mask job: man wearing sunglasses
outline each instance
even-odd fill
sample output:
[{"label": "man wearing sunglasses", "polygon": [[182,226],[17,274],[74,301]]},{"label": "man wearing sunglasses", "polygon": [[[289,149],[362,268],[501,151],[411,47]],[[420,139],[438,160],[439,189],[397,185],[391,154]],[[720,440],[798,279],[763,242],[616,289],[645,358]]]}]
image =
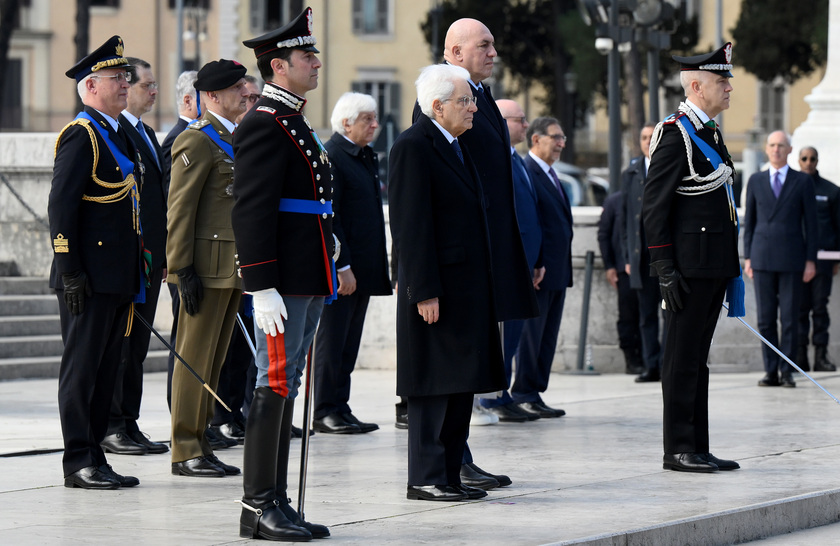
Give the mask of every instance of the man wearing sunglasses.
[{"label": "man wearing sunglasses", "polygon": [[[831,292],[833,278],[840,268],[840,262],[829,260],[816,260],[816,274],[810,283],[804,283],[799,316],[799,342],[796,363],[806,371],[810,369],[807,353],[811,323],[813,323],[813,333],[811,339],[815,349],[814,356],[814,371],[836,371],[836,366],[829,358],[827,353],[830,319],[828,312],[828,302]],[[840,189],[833,183],[821,177],[817,169],[818,153],[814,147],[803,147],[799,154],[799,163],[801,172],[810,175],[814,182],[817,213],[817,248],[823,250],[840,250]]]}]

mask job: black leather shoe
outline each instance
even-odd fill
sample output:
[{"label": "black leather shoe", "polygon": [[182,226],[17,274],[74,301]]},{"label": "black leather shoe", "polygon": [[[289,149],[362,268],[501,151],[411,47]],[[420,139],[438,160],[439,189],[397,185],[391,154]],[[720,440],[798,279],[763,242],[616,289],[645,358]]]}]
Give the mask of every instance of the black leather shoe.
[{"label": "black leather shoe", "polygon": [[115,478],[102,472],[94,466],[90,466],[81,469],[65,477],[64,485],[68,488],[80,488],[85,489],[108,490],[118,489],[120,485],[119,481]]},{"label": "black leather shoe", "polygon": [[407,486],[407,493],[406,498],[410,500],[445,501],[459,501],[467,499],[467,494],[459,489],[451,486],[442,486],[431,485],[427,486]]},{"label": "black leather shoe", "polygon": [[656,382],[660,381],[660,373],[658,369],[650,369],[646,370],[634,380],[637,383],[652,382]]},{"label": "black leather shoe", "polygon": [[461,465],[460,474],[461,483],[468,486],[485,490],[489,490],[500,486],[500,482],[496,478],[485,473],[480,473],[470,464]]},{"label": "black leather shoe", "polygon": [[791,374],[783,374],[781,377],[780,386],[788,388],[795,388],[796,384],[793,379]]},{"label": "black leather shoe", "polygon": [[195,477],[223,477],[226,475],[224,470],[208,460],[203,456],[171,464],[171,471],[173,475],[177,475]]},{"label": "black leather shoe", "polygon": [[330,536],[330,532],[327,526],[319,524],[308,522],[302,519],[299,514],[291,505],[291,499],[285,498],[287,499],[278,499],[278,505],[281,511],[292,524],[305,529],[310,532],[313,538],[325,538]]},{"label": "black leather shoe", "polygon": [[356,434],[361,433],[360,427],[345,420],[343,415],[335,413],[328,415],[321,419],[315,419],[313,422],[313,427],[316,432],[335,434]]},{"label": "black leather shoe", "polygon": [[490,407],[484,408],[488,411],[494,414],[498,417],[500,422],[515,422],[520,423],[530,421],[529,417],[525,413],[518,409],[518,406],[514,404],[506,404],[504,405]]},{"label": "black leather shoe", "polygon": [[239,445],[244,444],[245,436],[244,430],[243,430],[235,423],[231,422],[220,425],[211,425],[210,428],[215,436],[227,440],[233,440]]},{"label": "black leather shoe", "polygon": [[530,414],[537,415],[541,418],[554,418],[564,416],[566,412],[561,409],[554,409],[549,407],[539,400],[532,402],[524,402],[517,405],[521,410]]},{"label": "black leather shoe", "polygon": [[[499,482],[499,486],[502,487],[510,486],[512,484],[512,480],[508,476],[504,475],[498,475],[492,474],[482,469],[473,462],[466,465],[473,469],[476,473],[491,477]],[[463,471],[463,465],[462,468]]]},{"label": "black leather shoe", "polygon": [[704,458],[709,462],[716,465],[721,471],[728,471],[733,470],[740,469],[740,465],[736,461],[720,459],[709,453],[704,454]]},{"label": "black leather shoe", "polygon": [[210,462],[218,467],[224,471],[225,475],[229,476],[232,475],[239,475],[241,472],[240,468],[221,462],[215,454],[209,454],[204,457]]},{"label": "black leather shoe", "polygon": [[705,454],[689,453],[680,453],[676,454],[665,454],[663,458],[663,468],[667,470],[672,470],[688,472],[705,473],[715,472],[719,469],[717,465],[707,460]]},{"label": "black leather shoe", "polygon": [[[301,428],[292,425],[291,430],[291,437],[299,439],[303,437],[303,432]],[[316,433],[310,428],[309,432],[309,436],[312,436]]]},{"label": "black leather shoe", "polygon": [[162,443],[151,441],[147,435],[141,431],[139,431],[132,433],[127,433],[130,439],[139,444],[146,447],[149,454],[160,454],[168,452],[169,450],[168,446]]},{"label": "black leather shoe", "polygon": [[458,489],[467,495],[467,499],[472,500],[483,498],[488,495],[486,491],[476,487],[472,487],[461,483],[452,486]]},{"label": "black leather shoe", "polygon": [[408,429],[408,412],[407,407],[397,404],[396,409],[395,428],[399,429],[404,430]]},{"label": "black leather shoe", "polygon": [[105,464],[99,467],[99,471],[108,476],[112,478],[117,480],[121,487],[133,487],[139,485],[140,482],[138,478],[131,476],[124,476],[116,473],[113,469],[110,464]]},{"label": "black leather shoe", "polygon": [[220,449],[224,449],[236,446],[238,443],[236,440],[230,439],[217,435],[215,431],[209,426],[204,433],[207,440],[211,448],[215,450]]},{"label": "black leather shoe", "polygon": [[758,386],[763,387],[773,387],[780,386],[778,375],[775,373],[768,373],[758,382]]},{"label": "black leather shoe", "polygon": [[346,422],[358,426],[362,433],[365,433],[373,431],[380,429],[379,428],[378,424],[372,423],[367,423],[359,421],[356,416],[351,413],[342,414],[342,416]]},{"label": "black leather shoe", "polygon": [[148,453],[148,449],[144,446],[131,439],[126,433],[119,432],[105,437],[100,444],[103,449],[106,453],[110,453],[124,455],[144,455]]},{"label": "black leather shoe", "polygon": [[240,519],[240,537],[247,538],[260,538],[277,541],[296,542],[308,542],[313,538],[312,534],[305,528],[297,526],[286,517],[280,507],[276,499],[273,503],[253,507],[245,501],[240,501],[242,508]]}]

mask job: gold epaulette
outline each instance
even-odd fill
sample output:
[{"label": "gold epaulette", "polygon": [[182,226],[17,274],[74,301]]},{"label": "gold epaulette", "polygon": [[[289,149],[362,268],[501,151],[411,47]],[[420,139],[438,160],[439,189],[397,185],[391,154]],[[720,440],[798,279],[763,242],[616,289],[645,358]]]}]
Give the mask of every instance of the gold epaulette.
[{"label": "gold epaulette", "polygon": [[204,127],[211,123],[210,122],[210,121],[206,119],[202,119],[204,120],[199,120],[195,122],[188,125],[188,128],[196,130],[200,130]]}]

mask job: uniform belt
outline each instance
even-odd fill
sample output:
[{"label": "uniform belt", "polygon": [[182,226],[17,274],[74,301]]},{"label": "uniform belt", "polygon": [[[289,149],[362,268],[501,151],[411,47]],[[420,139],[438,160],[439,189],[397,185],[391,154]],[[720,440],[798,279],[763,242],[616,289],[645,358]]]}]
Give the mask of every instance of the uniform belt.
[{"label": "uniform belt", "polygon": [[291,212],[309,214],[333,214],[332,201],[319,202],[321,201],[284,198],[280,200],[278,210],[281,212]]}]

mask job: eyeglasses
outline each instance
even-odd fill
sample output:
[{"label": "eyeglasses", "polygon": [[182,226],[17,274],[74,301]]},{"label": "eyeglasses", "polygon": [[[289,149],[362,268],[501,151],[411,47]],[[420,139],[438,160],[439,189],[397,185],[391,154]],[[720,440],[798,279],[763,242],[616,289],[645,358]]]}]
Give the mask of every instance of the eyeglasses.
[{"label": "eyeglasses", "polygon": [[800,160],[802,162],[815,162],[817,161],[817,157],[813,156],[808,156],[804,157],[801,157]]},{"label": "eyeglasses", "polygon": [[520,117],[505,117],[504,119],[511,121],[515,121],[523,125],[527,123],[527,119],[524,115]]},{"label": "eyeglasses", "polygon": [[557,142],[566,142],[568,138],[564,135],[558,134],[547,134],[541,136],[546,136],[551,138],[555,140]]},{"label": "eyeglasses", "polygon": [[465,95],[455,99],[446,99],[440,102],[446,102],[453,101],[463,107],[467,107],[470,103],[475,104],[477,100],[475,96],[469,95]]},{"label": "eyeglasses", "polygon": [[102,75],[91,76],[95,78],[107,79],[114,78],[118,83],[125,82],[131,82],[131,74],[127,72],[120,72],[113,75],[108,76]]},{"label": "eyeglasses", "polygon": [[[145,90],[153,91],[158,89],[158,84],[154,82],[150,82],[148,83],[143,83],[139,84],[140,87]],[[131,80],[126,80],[129,81]]]}]

